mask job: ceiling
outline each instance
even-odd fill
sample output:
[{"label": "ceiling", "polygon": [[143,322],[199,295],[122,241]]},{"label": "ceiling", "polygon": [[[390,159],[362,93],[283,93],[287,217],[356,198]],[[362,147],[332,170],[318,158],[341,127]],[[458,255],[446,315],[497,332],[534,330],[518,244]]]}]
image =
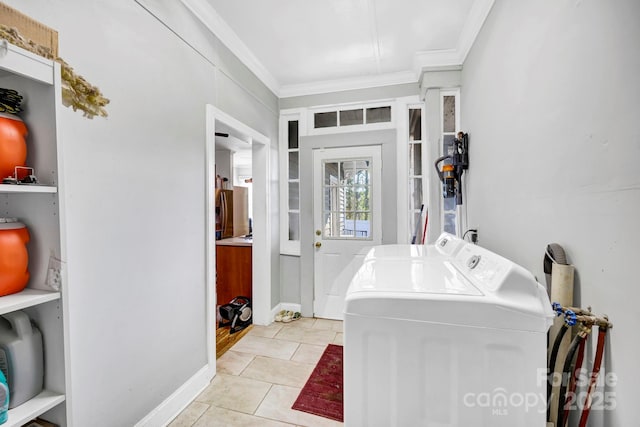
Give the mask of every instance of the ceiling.
[{"label": "ceiling", "polygon": [[395,84],[417,82],[423,68],[462,64],[495,0],[282,0],[182,0],[184,4],[278,96],[283,97]]},{"label": "ceiling", "polygon": [[220,136],[216,135],[215,138],[215,150],[228,150],[233,152],[233,163],[235,168],[250,168],[252,164],[252,142],[250,137],[242,133],[220,121],[216,120],[215,123],[215,132],[221,134]]}]

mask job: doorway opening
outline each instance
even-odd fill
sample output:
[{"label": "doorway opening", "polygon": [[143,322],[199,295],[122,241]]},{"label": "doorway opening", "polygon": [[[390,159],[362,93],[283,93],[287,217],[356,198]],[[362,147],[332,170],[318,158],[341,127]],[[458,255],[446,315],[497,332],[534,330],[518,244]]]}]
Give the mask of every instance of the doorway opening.
[{"label": "doorway opening", "polygon": [[[239,231],[244,237],[237,237],[240,243],[251,244],[250,267],[251,289],[252,320],[254,324],[265,325],[269,323],[271,282],[270,257],[263,254],[271,254],[271,235],[269,223],[270,197],[269,178],[270,174],[269,157],[270,139],[211,105],[206,106],[206,204],[207,208],[206,241],[206,320],[208,363],[213,375],[215,375],[216,357],[216,326],[218,321],[217,306],[230,301],[218,301],[216,295],[216,286],[220,272],[216,272],[217,257],[216,252],[217,242],[216,227],[216,187],[225,187],[233,189],[234,177],[234,170],[219,170],[216,174],[216,164],[233,164],[228,161],[216,161],[217,151],[222,157],[227,152],[242,151],[243,167],[236,176],[236,184],[241,179],[245,185],[241,186],[244,190],[237,189],[238,193],[246,192],[247,206],[247,217],[251,209],[251,230],[247,233]],[[228,179],[225,183],[216,185],[217,174]],[[250,177],[246,177],[247,173],[247,157],[250,157]],[[247,183],[251,188],[251,200],[249,203],[249,191]]]}]

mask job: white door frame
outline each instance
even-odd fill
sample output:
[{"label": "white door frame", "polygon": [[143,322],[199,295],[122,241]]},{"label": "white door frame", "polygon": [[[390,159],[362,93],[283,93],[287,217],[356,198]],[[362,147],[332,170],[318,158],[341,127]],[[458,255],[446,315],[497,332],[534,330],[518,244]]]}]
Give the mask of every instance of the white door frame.
[{"label": "white door frame", "polygon": [[[205,184],[206,200],[206,271],[205,275],[206,285],[205,299],[206,303],[206,332],[208,365],[212,375],[216,374],[216,342],[215,338],[216,306],[215,292],[216,274],[215,212],[215,126],[217,121],[249,137],[252,143],[253,195],[253,253],[268,256],[253,256],[252,265],[252,275],[253,279],[252,292],[253,324],[266,325],[270,324],[271,304],[271,259],[270,193],[270,139],[210,104],[206,104],[206,144],[205,153],[206,163]],[[255,203],[256,196],[264,199]]]}]

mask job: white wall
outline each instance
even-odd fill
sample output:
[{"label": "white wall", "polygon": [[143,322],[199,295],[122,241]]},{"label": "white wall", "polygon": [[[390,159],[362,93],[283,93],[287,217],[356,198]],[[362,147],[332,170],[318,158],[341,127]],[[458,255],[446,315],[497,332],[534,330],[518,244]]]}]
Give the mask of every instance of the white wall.
[{"label": "white wall", "polygon": [[[221,66],[197,53],[134,1],[31,0],[27,2],[15,0],[7,3],[59,31],[60,55],[111,99],[108,118],[89,120],[65,107],[60,118],[64,143],[64,179],[66,183],[67,230],[70,315],[71,379],[71,418],[74,426],[130,426],[139,421],[207,363],[205,324],[205,104],[214,104],[277,142],[277,99],[235,63],[220,46],[212,45]],[[278,268],[272,294],[279,295]],[[279,267],[278,256],[273,261]]]},{"label": "white wall", "polygon": [[215,149],[215,165],[216,175],[218,175],[222,178],[227,178],[228,182],[227,185],[230,190],[234,184],[233,179],[234,179],[233,174],[234,167],[233,164],[233,154],[230,150],[224,149]]},{"label": "white wall", "polygon": [[605,367],[619,377],[618,385],[604,390],[615,393],[617,410],[593,412],[591,426],[621,427],[637,425],[640,413],[635,390],[640,380],[638,328],[640,324],[640,312],[635,305],[640,296],[637,267],[640,201],[640,131],[636,125],[640,116],[640,49],[640,3],[636,0],[602,0],[518,1],[497,0],[464,65],[462,87],[462,128],[470,134],[470,160],[468,196],[469,227],[478,226],[481,244],[527,267],[543,282],[542,259],[546,244],[556,242],[562,245],[577,270],[577,303],[598,313],[607,313],[614,324],[605,358]]}]

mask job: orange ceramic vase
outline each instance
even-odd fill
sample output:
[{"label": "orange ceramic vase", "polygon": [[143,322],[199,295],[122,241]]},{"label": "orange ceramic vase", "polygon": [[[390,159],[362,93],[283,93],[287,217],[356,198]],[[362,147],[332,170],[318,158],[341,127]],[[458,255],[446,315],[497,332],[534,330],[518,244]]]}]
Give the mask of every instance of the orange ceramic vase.
[{"label": "orange ceramic vase", "polygon": [[16,220],[0,218],[0,296],[8,295],[22,291],[26,286],[29,280],[28,263],[28,254],[26,246],[30,239],[29,233],[25,225],[16,221]]},{"label": "orange ceramic vase", "polygon": [[22,120],[16,116],[8,114],[0,113],[0,180],[9,176],[14,176],[15,166],[24,166],[27,155],[27,150],[26,137],[28,133],[26,126]]}]

